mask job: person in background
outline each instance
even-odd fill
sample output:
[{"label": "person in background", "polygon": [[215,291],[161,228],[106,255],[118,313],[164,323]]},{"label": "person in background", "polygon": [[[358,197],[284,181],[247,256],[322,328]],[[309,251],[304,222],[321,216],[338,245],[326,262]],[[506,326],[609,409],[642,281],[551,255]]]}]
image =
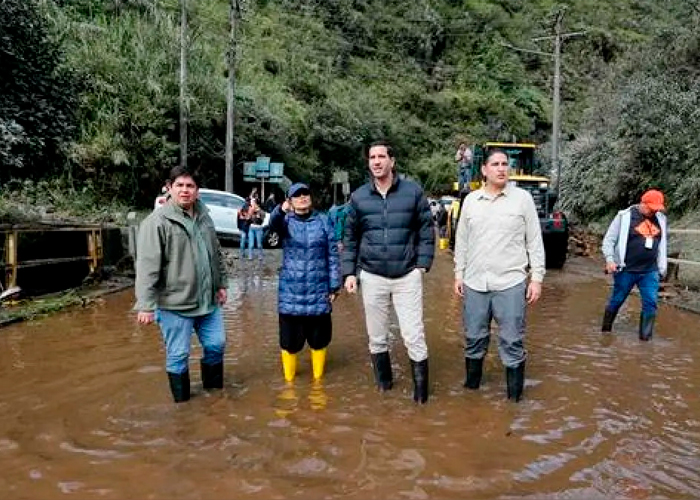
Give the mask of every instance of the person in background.
[{"label": "person in background", "polygon": [[428,355],[423,318],[423,275],[431,268],[435,250],[435,231],[428,202],[422,188],[410,180],[399,178],[395,170],[395,158],[391,145],[384,141],[371,144],[368,154],[368,165],[372,180],[352,193],[346,217],[342,266],[346,291],[356,293],[360,281],[370,350],[377,386],[382,392],[393,388],[393,377],[389,351],[390,309],[393,305],[410,361],[414,387],[413,399],[417,403],[427,403],[429,392],[429,372]]},{"label": "person in background", "polygon": [[344,203],[340,205],[334,204],[329,210],[329,216],[334,228],[335,236],[338,242],[339,252],[343,252],[343,246],[342,242],[345,226],[345,220],[348,203]]},{"label": "person in background", "polygon": [[138,237],[135,286],[137,319],[139,324],[147,325],[157,321],[163,337],[166,353],[166,369],[173,398],[176,403],[190,400],[189,358],[191,333],[195,330],[202,345],[203,355],[200,363],[203,389],[223,389],[224,364],[223,359],[226,338],[221,307],[227,300],[227,279],[226,266],[213,223],[206,205],[198,200],[198,181],[192,173],[183,167],[174,167],[170,175],[170,198],[161,208],[152,212],[141,224]]},{"label": "person in background", "polygon": [[450,249],[454,252],[458,223],[461,212],[461,208],[467,195],[469,194],[470,190],[468,186],[464,186],[458,193],[458,200],[452,202],[448,215],[448,223],[450,230],[450,239],[449,243]]},{"label": "person in background", "polygon": [[253,255],[253,251],[256,245],[258,249],[258,257],[261,262],[264,256],[262,247],[263,231],[263,226],[265,214],[254,197],[251,197],[248,210],[250,226],[248,232],[248,259],[252,261]]},{"label": "person in background", "polygon": [[279,321],[279,338],[284,377],[287,382],[292,382],[295,378],[298,354],[308,341],[311,353],[313,378],[318,381],[323,376],[327,349],[332,337],[332,323],[331,318],[332,304],[341,287],[337,240],[328,216],[314,210],[310,189],[306,184],[296,183],[289,188],[287,201],[273,210],[270,223],[272,228],[281,236],[283,250],[282,265],[280,270],[278,303]]},{"label": "person in background", "polygon": [[263,207],[266,212],[271,213],[277,205],[274,192],[272,192],[267,198],[265,202]]},{"label": "person in background", "polygon": [[635,285],[641,294],[642,307],[639,323],[639,339],[645,342],[652,339],[657,311],[658,294],[661,278],[665,276],[667,268],[667,220],[663,212],[665,202],[663,192],[651,188],[643,194],[639,204],[631,206],[619,212],[610,225],[603,240],[602,250],[606,260],[606,272],[613,275],[614,282],[613,289],[605,309],[601,331],[610,332],[618,311]]},{"label": "person in background", "polygon": [[473,153],[466,143],[462,143],[461,142],[455,155],[455,160],[458,165],[458,178],[461,185],[468,187],[472,180],[472,169]]},{"label": "person in background", "polygon": [[484,360],[489,346],[491,318],[495,319],[499,327],[499,353],[506,372],[507,398],[516,402],[521,399],[524,385],[526,354],[524,344],[526,307],[540,299],[542,283],[545,273],[545,255],[539,219],[533,198],[529,192],[509,184],[509,164],[506,152],[496,149],[490,152],[482,169],[486,185],[466,196],[462,204],[458,221],[454,254],[455,270],[454,292],[464,299],[466,388],[475,390],[480,387]]},{"label": "person in background", "polygon": [[440,238],[445,238],[447,235],[448,213],[447,210],[443,204],[439,202],[436,216],[435,221],[438,230],[438,234]]},{"label": "person in background", "polygon": [[237,226],[239,230],[240,238],[240,249],[239,258],[242,260],[245,256],[246,247],[248,240],[248,235],[250,227],[250,206],[248,202],[242,208],[238,210],[237,217]]}]

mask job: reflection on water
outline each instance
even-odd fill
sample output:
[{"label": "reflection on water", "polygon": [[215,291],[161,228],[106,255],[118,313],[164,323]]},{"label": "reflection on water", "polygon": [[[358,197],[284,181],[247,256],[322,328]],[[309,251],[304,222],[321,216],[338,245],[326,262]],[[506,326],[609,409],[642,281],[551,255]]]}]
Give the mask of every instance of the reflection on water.
[{"label": "reflection on water", "polygon": [[224,316],[228,337],[225,390],[215,394],[202,392],[198,367],[199,347],[193,337],[192,380],[194,397],[188,404],[172,405],[163,368],[164,354],[156,327],[137,327],[131,312],[132,291],[109,297],[99,305],[0,330],[0,373],[3,383],[0,411],[0,490],[5,498],[139,498],[386,498],[390,499],[465,498],[700,498],[700,403],[698,392],[700,346],[695,341],[699,317],[662,307],[656,337],[649,345],[637,341],[638,302],[635,298],[619,316],[614,335],[599,335],[600,316],[608,290],[604,280],[570,273],[551,273],[546,280],[543,300],[529,312],[527,345],[529,354],[525,399],[519,406],[505,401],[505,377],[493,343],[486,362],[483,388],[477,392],[464,392],[460,302],[451,292],[452,275],[449,257],[442,252],[426,281],[426,325],[431,361],[432,400],[424,408],[413,405],[409,363],[395,323],[392,327],[392,359],[396,382],[395,389],[382,395],[374,389],[359,298],[341,295],[334,311],[334,337],[329,349],[326,375],[321,382],[312,382],[308,349],[301,354],[295,383],[284,383],[279,358],[276,306],[278,252],[269,252],[264,264],[237,261]]}]

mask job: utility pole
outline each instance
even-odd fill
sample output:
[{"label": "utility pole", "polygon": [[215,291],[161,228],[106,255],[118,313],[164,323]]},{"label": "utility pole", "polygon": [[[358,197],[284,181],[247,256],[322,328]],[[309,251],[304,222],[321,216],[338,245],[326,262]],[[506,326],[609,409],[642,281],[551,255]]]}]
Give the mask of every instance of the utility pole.
[{"label": "utility pole", "polygon": [[179,118],[180,144],[180,166],[187,167],[188,144],[188,129],[189,101],[187,95],[187,47],[188,43],[187,32],[187,0],[180,0],[181,17],[180,36],[180,91],[179,100],[180,114]]},{"label": "utility pole", "polygon": [[557,172],[555,188],[556,193],[559,193],[560,180],[561,174],[561,167],[559,159],[560,114],[560,88],[561,48],[561,30],[564,11],[562,10],[557,13],[555,29],[554,58],[553,100],[552,137],[552,159],[551,157],[552,166]]},{"label": "utility pole", "polygon": [[533,41],[540,41],[554,39],[554,52],[552,53],[518,47],[502,42],[501,45],[517,51],[535,54],[553,58],[554,60],[552,133],[551,141],[552,145],[551,158],[552,168],[557,170],[555,189],[557,193],[559,192],[561,172],[561,165],[559,159],[559,147],[561,115],[560,108],[561,66],[561,45],[563,40],[570,37],[585,35],[585,31],[562,33],[562,25],[564,13],[563,7],[556,15],[555,32],[554,36],[544,36],[531,39]]},{"label": "utility pole", "polygon": [[237,44],[237,24],[239,8],[238,0],[230,0],[230,28],[228,54],[227,114],[226,131],[225,160],[225,190],[230,193],[234,193],[233,170],[234,165],[233,152],[234,133],[235,117],[235,76]]}]

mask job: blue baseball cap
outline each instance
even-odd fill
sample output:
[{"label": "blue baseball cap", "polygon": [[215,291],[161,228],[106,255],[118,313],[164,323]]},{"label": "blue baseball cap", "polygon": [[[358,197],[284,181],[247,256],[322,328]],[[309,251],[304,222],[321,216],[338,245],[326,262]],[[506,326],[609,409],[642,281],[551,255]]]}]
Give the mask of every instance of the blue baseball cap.
[{"label": "blue baseball cap", "polygon": [[310,189],[308,185],[303,183],[294,183],[289,189],[286,195],[290,198],[294,197],[301,191],[306,191],[310,194]]}]

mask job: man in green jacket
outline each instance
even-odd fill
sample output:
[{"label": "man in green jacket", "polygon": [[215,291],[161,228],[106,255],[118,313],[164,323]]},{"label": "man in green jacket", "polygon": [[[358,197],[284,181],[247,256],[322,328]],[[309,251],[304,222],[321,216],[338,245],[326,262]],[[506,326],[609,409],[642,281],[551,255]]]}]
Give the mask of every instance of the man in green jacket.
[{"label": "man in green jacket", "polygon": [[227,301],[227,275],[222,253],[208,209],[198,198],[198,183],[194,175],[182,167],[175,167],[170,174],[170,197],[166,203],[152,212],[141,224],[138,237],[136,267],[136,306],[138,323],[146,325],[155,321],[159,324],[166,348],[166,369],[175,402],[187,401],[190,397],[189,360],[190,338],[192,331],[196,331],[203,348],[201,363],[203,389],[223,389],[223,356],[225,349],[225,334],[221,306]]}]

